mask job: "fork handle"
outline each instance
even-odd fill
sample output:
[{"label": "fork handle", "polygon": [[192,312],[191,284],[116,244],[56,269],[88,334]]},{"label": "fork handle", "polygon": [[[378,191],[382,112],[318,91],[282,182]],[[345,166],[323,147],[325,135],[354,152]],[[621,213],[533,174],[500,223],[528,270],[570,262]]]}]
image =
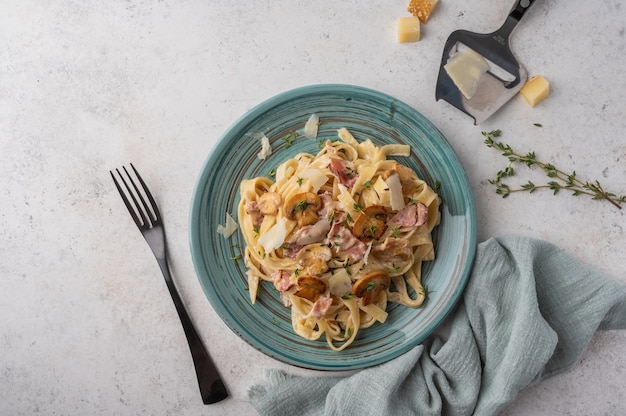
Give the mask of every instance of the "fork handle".
[{"label": "fork handle", "polygon": [[228,397],[228,392],[219,374],[217,369],[205,348],[187,312],[176,288],[171,276],[167,260],[162,258],[156,258],[161,269],[171,296],[177,311],[185,333],[192,356],[201,395],[204,404],[210,404],[218,402]]}]

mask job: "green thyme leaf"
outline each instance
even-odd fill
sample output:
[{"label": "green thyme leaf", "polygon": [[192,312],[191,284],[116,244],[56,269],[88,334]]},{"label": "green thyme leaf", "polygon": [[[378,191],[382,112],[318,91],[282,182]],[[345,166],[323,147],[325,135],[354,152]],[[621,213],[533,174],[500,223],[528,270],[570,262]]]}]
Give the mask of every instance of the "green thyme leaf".
[{"label": "green thyme leaf", "polygon": [[[524,154],[514,151],[511,146],[495,140],[501,135],[501,130],[494,130],[489,132],[482,132],[486,146],[497,150],[508,160],[508,165],[497,172],[494,178],[488,180],[489,183],[495,186],[495,193],[505,198],[516,192],[524,192],[532,193],[539,189],[550,189],[555,196],[562,189],[571,191],[573,196],[587,195],[594,200],[603,200],[609,202],[617,208],[622,210],[622,204],[626,203],[626,195],[618,196],[614,193],[605,191],[598,180],[590,183],[578,179],[576,171],[568,173],[556,167],[555,165],[538,160],[534,151]],[[515,164],[522,164],[529,168],[536,167],[542,170],[550,180],[543,184],[537,185],[530,181],[515,188],[511,188],[506,183],[502,182],[504,178],[511,178],[517,174],[513,166]],[[535,126],[542,127],[537,122]]]}]

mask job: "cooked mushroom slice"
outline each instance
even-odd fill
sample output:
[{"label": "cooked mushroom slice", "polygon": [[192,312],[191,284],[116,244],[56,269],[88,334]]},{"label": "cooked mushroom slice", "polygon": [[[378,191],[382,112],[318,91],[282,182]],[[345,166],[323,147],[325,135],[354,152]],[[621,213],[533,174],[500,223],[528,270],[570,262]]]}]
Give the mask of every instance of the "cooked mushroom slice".
[{"label": "cooked mushroom slice", "polygon": [[286,200],[283,207],[284,214],[291,220],[296,220],[300,227],[316,223],[319,219],[318,212],[322,206],[322,202],[320,198],[317,194],[310,192],[306,192],[302,193],[296,194]]},{"label": "cooked mushroom slice", "polygon": [[404,238],[387,237],[383,243],[374,245],[371,251],[371,255],[389,263],[402,263],[407,261],[410,259],[412,251],[408,240]]},{"label": "cooked mushroom slice", "polygon": [[366,208],[363,212],[360,213],[354,223],[352,231],[354,235],[362,241],[366,242],[371,240],[380,238],[386,228],[388,212],[387,207],[374,205]]},{"label": "cooked mushroom slice", "polygon": [[313,276],[300,276],[297,281],[298,289],[295,293],[295,295],[301,297],[310,301],[314,302],[326,291],[327,285],[323,280],[317,277]]},{"label": "cooked mushroom slice", "polygon": [[328,266],[327,262],[332,258],[332,252],[330,248],[324,245],[318,244],[311,244],[301,248],[296,257],[298,264],[302,266],[304,270],[313,275],[320,275],[328,270]]},{"label": "cooked mushroom slice", "polygon": [[257,205],[259,210],[262,215],[274,215],[278,213],[278,210],[281,205],[282,201],[281,195],[276,192],[267,192],[258,197]]},{"label": "cooked mushroom slice", "polygon": [[390,277],[386,272],[380,271],[376,271],[366,275],[357,280],[353,285],[353,291],[354,295],[362,299],[362,304],[366,306],[372,303],[376,303],[379,300],[381,292],[390,287]]}]

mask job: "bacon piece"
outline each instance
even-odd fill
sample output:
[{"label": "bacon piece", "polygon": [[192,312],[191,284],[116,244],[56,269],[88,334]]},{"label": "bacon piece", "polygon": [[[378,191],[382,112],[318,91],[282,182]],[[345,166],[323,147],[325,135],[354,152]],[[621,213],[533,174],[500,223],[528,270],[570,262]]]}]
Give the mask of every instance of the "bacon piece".
[{"label": "bacon piece", "polygon": [[259,211],[262,215],[273,215],[277,214],[279,209],[282,204],[282,198],[280,194],[276,192],[266,192],[259,197],[257,202],[257,206]]},{"label": "bacon piece", "polygon": [[325,149],[327,154],[330,155],[337,155],[338,153],[337,149],[333,146],[332,145],[330,140],[327,140],[325,144]]},{"label": "bacon piece", "polygon": [[303,246],[323,241],[326,237],[331,227],[331,223],[325,219],[323,219],[312,225],[306,225],[296,230],[289,239],[289,243],[295,243],[296,245]]},{"label": "bacon piece", "polygon": [[332,298],[324,296],[320,296],[318,300],[314,304],[312,310],[312,314],[316,319],[320,319],[323,315],[327,313],[328,310],[332,304]]},{"label": "bacon piece", "polygon": [[358,174],[354,167],[353,163],[347,160],[342,159],[338,158],[330,158],[329,168],[332,173],[339,178],[341,184],[348,188],[352,188],[356,182],[358,178]]},{"label": "bacon piece", "polygon": [[392,224],[401,226],[416,227],[425,224],[428,218],[428,207],[424,204],[420,202],[414,204],[410,204],[398,212],[390,221]]},{"label": "bacon piece", "polygon": [[341,224],[335,224],[329,233],[329,242],[333,247],[337,251],[345,254],[352,259],[353,263],[359,261],[364,257],[368,247],[366,244],[353,235],[351,231]]},{"label": "bacon piece", "polygon": [[277,271],[273,272],[271,276],[274,282],[275,288],[281,292],[287,291],[292,285],[292,283],[290,280],[290,274],[282,269]]},{"label": "bacon piece", "polygon": [[264,218],[260,211],[260,209],[256,201],[247,201],[245,205],[245,210],[251,217],[253,223],[253,227],[260,228]]},{"label": "bacon piece", "polygon": [[322,208],[318,212],[319,218],[328,220],[334,223],[337,223],[345,221],[346,217],[343,206],[339,201],[334,200],[332,194],[326,192],[319,195],[322,202]]},{"label": "bacon piece", "polygon": [[282,249],[282,253],[283,257],[288,258],[295,259],[297,255],[297,254],[303,246],[295,244],[296,243],[286,243],[281,247]]},{"label": "bacon piece", "polygon": [[245,208],[246,212],[252,217],[254,226],[259,227],[263,221],[264,215],[273,215],[277,214],[282,201],[280,194],[273,192],[266,192],[259,197],[257,201],[246,201]]},{"label": "bacon piece", "polygon": [[288,292],[281,292],[279,293],[280,297],[281,301],[282,301],[284,306],[286,307],[290,307],[292,305],[291,300],[289,296]]}]

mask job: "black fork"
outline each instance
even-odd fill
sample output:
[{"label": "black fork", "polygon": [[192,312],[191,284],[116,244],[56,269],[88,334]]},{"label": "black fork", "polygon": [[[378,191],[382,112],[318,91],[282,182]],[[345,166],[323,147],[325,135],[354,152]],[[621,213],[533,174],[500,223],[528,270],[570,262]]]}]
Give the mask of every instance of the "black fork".
[{"label": "black fork", "polygon": [[140,188],[126,167],[122,167],[123,173],[119,169],[115,169],[116,174],[110,171],[113,180],[129,212],[155,256],[159,265],[182,324],[192,356],[196,372],[203,404],[210,404],[218,402],[228,397],[228,393],[215,365],[203,345],[178,293],[170,273],[167,255],[165,233],[162,219],[155,201],[147,186],[133,165],[130,164],[133,173],[140,184]]}]

